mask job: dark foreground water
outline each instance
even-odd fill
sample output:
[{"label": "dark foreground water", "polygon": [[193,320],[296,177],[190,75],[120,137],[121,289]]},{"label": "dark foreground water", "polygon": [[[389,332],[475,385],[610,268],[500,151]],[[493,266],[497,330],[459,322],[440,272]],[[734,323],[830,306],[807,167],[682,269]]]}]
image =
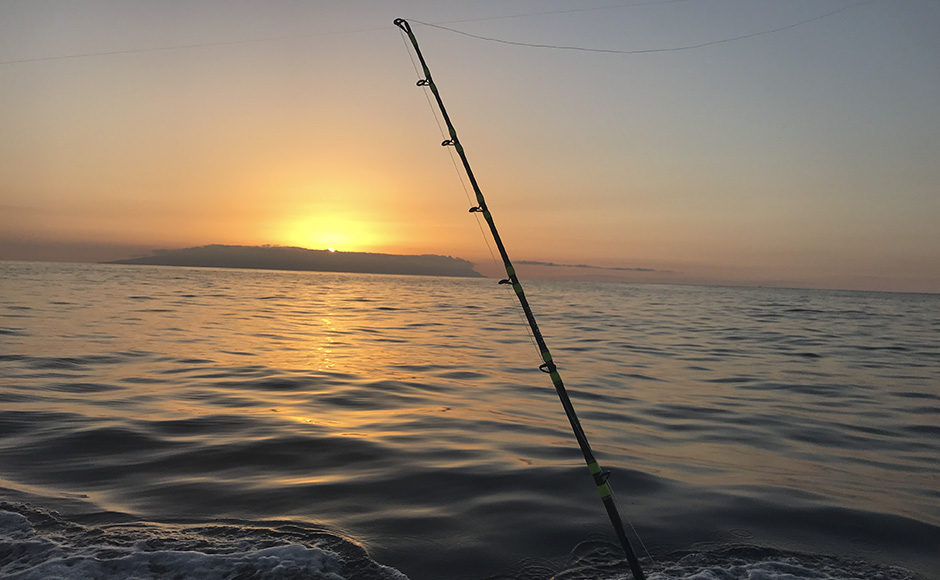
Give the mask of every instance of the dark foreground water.
[{"label": "dark foreground water", "polygon": [[[553,390],[510,294],[493,280],[6,262],[0,273],[0,578],[20,580],[99,578],[290,579],[614,579],[628,576],[601,504]],[[600,461],[610,471],[622,510],[646,545],[636,545],[651,579],[940,579],[940,296],[794,290],[530,282],[527,291]]]}]

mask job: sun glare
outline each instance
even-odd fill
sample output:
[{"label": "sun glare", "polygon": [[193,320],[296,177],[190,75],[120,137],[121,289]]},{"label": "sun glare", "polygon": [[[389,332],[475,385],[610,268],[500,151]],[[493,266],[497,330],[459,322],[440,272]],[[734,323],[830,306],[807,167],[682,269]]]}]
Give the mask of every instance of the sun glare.
[{"label": "sun glare", "polygon": [[328,249],[331,253],[339,249],[345,251],[376,251],[381,244],[381,236],[375,229],[368,224],[343,217],[325,216],[300,218],[287,225],[279,236],[285,245],[297,246],[312,249]]}]

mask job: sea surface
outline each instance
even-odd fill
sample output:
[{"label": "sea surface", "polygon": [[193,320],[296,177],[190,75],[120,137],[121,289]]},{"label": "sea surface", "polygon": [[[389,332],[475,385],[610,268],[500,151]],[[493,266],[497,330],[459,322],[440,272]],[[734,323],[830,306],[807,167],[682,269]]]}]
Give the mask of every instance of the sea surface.
[{"label": "sea surface", "polygon": [[[595,488],[511,291],[493,280],[139,266],[0,262],[0,577],[11,580],[84,579],[443,579],[466,580],[622,579],[630,577]],[[940,579],[940,295],[778,289],[524,281],[530,301],[597,456],[610,478],[643,565],[652,580]]]}]

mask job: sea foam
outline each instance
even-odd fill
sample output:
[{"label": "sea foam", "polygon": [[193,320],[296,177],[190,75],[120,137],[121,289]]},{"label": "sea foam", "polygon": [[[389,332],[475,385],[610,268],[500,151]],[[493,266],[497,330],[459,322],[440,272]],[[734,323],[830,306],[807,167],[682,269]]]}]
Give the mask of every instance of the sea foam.
[{"label": "sea foam", "polygon": [[346,558],[329,549],[295,543],[273,545],[270,537],[245,535],[230,537],[185,533],[158,528],[142,532],[141,528],[122,533],[104,528],[87,528],[75,525],[62,526],[63,521],[46,514],[46,518],[55,520],[51,530],[42,530],[44,522],[36,526],[20,513],[0,510],[0,576],[8,580],[64,580],[93,579],[164,580],[170,579],[211,580],[250,579],[255,580],[350,580],[354,578],[384,578],[390,580],[406,580],[405,576],[390,568],[373,565],[370,572],[346,576],[346,570],[352,568]]}]

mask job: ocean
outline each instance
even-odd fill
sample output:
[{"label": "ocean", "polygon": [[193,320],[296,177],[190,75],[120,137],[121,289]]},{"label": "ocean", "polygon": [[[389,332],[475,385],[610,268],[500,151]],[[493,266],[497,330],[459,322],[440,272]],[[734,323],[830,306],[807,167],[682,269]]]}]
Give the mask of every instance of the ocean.
[{"label": "ocean", "polygon": [[[596,489],[510,289],[495,280],[148,266],[0,262],[0,577],[11,580],[84,579],[313,579],[593,580],[630,578]],[[606,470],[642,563],[650,580],[940,579],[940,295],[523,280],[530,302],[599,461]]]}]

